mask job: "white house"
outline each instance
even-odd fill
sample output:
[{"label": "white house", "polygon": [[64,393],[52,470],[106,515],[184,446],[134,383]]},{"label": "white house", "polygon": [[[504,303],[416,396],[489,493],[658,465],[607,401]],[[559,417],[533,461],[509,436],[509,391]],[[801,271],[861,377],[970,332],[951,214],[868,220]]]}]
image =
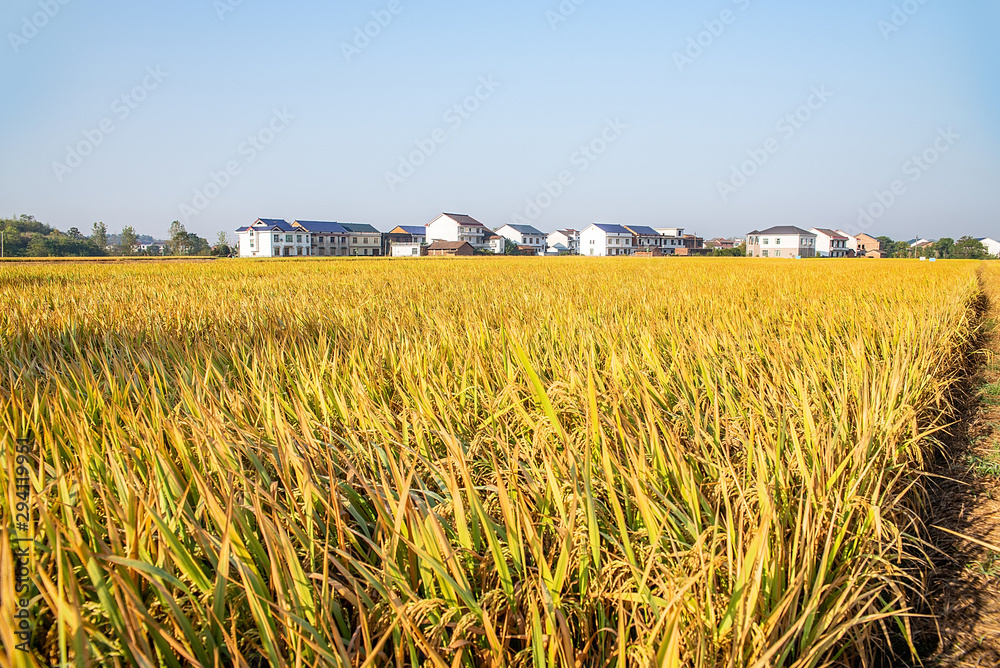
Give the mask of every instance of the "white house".
[{"label": "white house", "polygon": [[390,256],[395,258],[404,257],[420,257],[421,253],[421,243],[414,241],[415,242],[392,243],[390,247]]},{"label": "white house", "polygon": [[496,255],[503,255],[506,248],[506,238],[496,233],[489,233],[484,240],[485,248]]},{"label": "white house", "polygon": [[519,246],[528,246],[534,249],[536,253],[540,255],[545,252],[547,241],[545,234],[530,225],[519,225],[507,224],[494,231],[499,235]]},{"label": "white house", "polygon": [[240,257],[276,257],[309,256],[311,248],[311,233],[301,228],[295,227],[283,220],[277,219],[259,219],[250,226],[238,229]]},{"label": "white house", "polygon": [[600,223],[594,223],[581,232],[580,239],[580,254],[588,256],[611,256],[632,255],[632,233],[623,226]]},{"label": "white house", "polygon": [[821,257],[839,258],[848,256],[848,236],[826,228],[812,228],[808,231],[816,235],[816,256]]},{"label": "white house", "polygon": [[564,229],[552,232],[547,237],[546,242],[550,251],[561,245],[571,254],[579,254],[580,232],[572,229]]},{"label": "white house", "polygon": [[661,244],[661,248],[664,255],[672,255],[676,253],[677,249],[685,247],[684,232],[684,228],[653,228],[664,238]]},{"label": "white house", "polygon": [[987,248],[987,252],[992,256],[1000,256],[1000,241],[995,240],[987,237],[978,240]]},{"label": "white house", "polygon": [[426,225],[426,242],[441,241],[456,242],[462,241],[470,243],[474,248],[486,248],[486,239],[493,233],[484,225],[470,216],[463,214],[443,214]]},{"label": "white house", "polygon": [[793,226],[777,226],[761,231],[754,230],[746,236],[747,257],[780,258],[810,258],[816,256],[816,245],[817,235],[809,231]]}]

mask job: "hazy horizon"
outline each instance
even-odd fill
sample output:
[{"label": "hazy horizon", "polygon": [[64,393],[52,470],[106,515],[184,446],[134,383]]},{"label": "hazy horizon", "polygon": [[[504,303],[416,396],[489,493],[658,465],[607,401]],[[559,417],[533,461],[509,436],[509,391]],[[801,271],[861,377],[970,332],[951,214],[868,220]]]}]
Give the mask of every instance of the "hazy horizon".
[{"label": "hazy horizon", "polygon": [[444,211],[470,214],[493,229],[509,222],[530,223],[544,231],[601,222],[683,228],[706,238],[739,236],[774,225],[852,229],[893,237],[998,236],[1000,189],[1000,48],[995,39],[1000,7],[970,0],[849,1],[824,5],[732,0],[677,7],[638,1],[567,0],[421,4],[412,0],[381,0],[336,7],[308,0],[275,6],[249,0],[187,0],[168,6],[112,0],[100,6],[72,0],[12,0],[0,10],[0,70],[12,100],[1,113],[0,215],[29,214],[62,230],[103,221],[114,234],[127,225],[161,239],[174,219],[207,239],[263,218],[365,222],[385,232],[398,225],[423,225]]}]

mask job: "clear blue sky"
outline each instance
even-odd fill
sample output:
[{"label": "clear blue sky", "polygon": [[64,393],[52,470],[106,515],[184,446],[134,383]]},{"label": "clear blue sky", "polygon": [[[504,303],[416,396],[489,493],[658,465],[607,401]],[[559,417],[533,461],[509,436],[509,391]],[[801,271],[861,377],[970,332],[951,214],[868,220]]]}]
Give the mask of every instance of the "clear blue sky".
[{"label": "clear blue sky", "polygon": [[[7,0],[0,9],[0,74],[6,99],[0,114],[0,215],[29,213],[61,229],[104,221],[113,233],[130,224],[140,232],[163,237],[171,220],[184,219],[189,229],[210,238],[261,217],[368,222],[381,229],[426,223],[442,211],[467,213],[496,228],[519,214],[543,230],[605,222],[684,227],[705,236],[736,235],[774,224],[841,228],[857,224],[859,207],[868,208],[898,180],[905,189],[866,230],[896,238],[1000,234],[1000,5],[986,0],[908,0],[913,16],[891,33],[894,1],[718,0],[700,3],[584,0],[568,18],[559,14],[560,0],[397,0],[351,2],[228,0],[123,1]],[[372,11],[392,18],[368,44],[345,56],[345,48],[372,19]],[[915,170],[906,161],[933,147],[940,130],[956,133],[934,164]],[[420,143],[436,147],[406,179],[391,178]],[[731,170],[768,147],[777,148],[744,184]],[[699,36],[705,47],[686,63],[677,60]],[[815,110],[800,110],[815,89],[832,92],[830,99],[811,98]],[[209,184],[230,162],[238,173],[217,178],[224,188]],[[469,112],[448,111],[478,92]],[[75,159],[66,150],[81,144],[88,155]],[[798,110],[804,122],[776,124]],[[565,172],[567,185],[544,187]],[[591,143],[602,155],[577,152]],[[195,199],[207,185],[212,200]],[[245,142],[256,134],[261,151]]]}]

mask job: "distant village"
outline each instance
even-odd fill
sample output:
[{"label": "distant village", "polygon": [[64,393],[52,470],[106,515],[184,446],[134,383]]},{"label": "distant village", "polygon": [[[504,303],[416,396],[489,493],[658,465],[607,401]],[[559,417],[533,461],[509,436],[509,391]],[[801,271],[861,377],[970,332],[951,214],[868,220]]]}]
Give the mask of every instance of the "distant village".
[{"label": "distant village", "polygon": [[483,255],[637,257],[747,256],[757,258],[793,259],[816,258],[866,258],[983,259],[1000,258],[1000,242],[994,239],[968,237],[895,241],[888,237],[830,229],[781,226],[751,231],[743,238],[703,238],[678,227],[655,227],[594,223],[581,230],[562,229],[547,233],[527,224],[507,224],[493,230],[469,215],[444,213],[425,225],[396,227],[384,233],[369,224],[307,221],[262,218],[236,231],[238,245],[231,246],[232,233],[220,231],[213,243],[189,231],[178,221],[171,222],[168,240],[156,240],[127,226],[113,235],[102,222],[96,222],[88,235],[73,227],[64,233],[28,215],[0,219],[0,257],[198,256],[261,258],[320,257],[377,257],[464,256]]},{"label": "distant village", "polygon": [[238,256],[250,258],[366,256],[370,257],[471,256],[478,254],[540,256],[578,255],[599,257],[630,256],[644,257],[726,255],[793,259],[816,258],[952,257],[951,249],[959,249],[961,257],[1000,257],[1000,242],[990,238],[930,241],[924,238],[897,243],[888,238],[821,228],[804,229],[792,226],[779,226],[750,232],[742,239],[705,239],[685,232],[683,228],[594,223],[581,230],[563,229],[545,233],[529,225],[508,224],[493,230],[469,215],[444,213],[423,226],[400,226],[384,233],[367,224],[308,221],[287,222],[282,219],[258,219],[253,224],[238,229]]}]

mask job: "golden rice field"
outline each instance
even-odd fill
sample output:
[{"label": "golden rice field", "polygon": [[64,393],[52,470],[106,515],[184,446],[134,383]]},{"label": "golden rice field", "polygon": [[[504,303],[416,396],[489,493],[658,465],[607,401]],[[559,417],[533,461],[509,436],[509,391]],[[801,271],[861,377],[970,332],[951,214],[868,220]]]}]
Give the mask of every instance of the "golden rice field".
[{"label": "golden rice field", "polygon": [[[0,431],[3,435],[0,634],[2,666],[542,666],[795,667],[869,665],[889,647],[906,653],[907,611],[920,602],[923,470],[934,449],[934,432],[952,420],[949,397],[967,362],[984,280],[1000,281],[993,266],[956,262],[477,258],[388,261],[219,262],[212,264],[0,264]],[[19,502],[32,512],[27,594],[32,638],[18,649],[15,551]],[[18,470],[17,438],[34,443]],[[31,478],[28,502],[17,494],[20,475]]]}]

